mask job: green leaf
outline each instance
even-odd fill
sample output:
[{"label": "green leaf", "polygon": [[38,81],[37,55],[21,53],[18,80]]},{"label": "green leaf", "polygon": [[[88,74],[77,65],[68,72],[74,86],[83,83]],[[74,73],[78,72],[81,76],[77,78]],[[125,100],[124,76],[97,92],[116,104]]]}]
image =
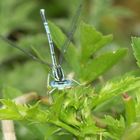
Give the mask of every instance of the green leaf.
[{"label": "green leaf", "polygon": [[112,41],[112,35],[108,35],[104,36],[99,32],[92,26],[84,23],[82,23],[80,27],[80,34],[81,50],[81,59],[82,63],[83,63],[87,62],[90,56],[103,47],[108,44]]},{"label": "green leaf", "polygon": [[61,130],[60,128],[54,125],[48,125],[48,130],[46,131],[45,140],[48,140],[50,136],[57,132]]},{"label": "green leaf", "polygon": [[48,111],[43,111],[45,110],[40,109],[38,103],[32,106],[30,104],[30,106],[25,105],[21,105],[17,104],[11,100],[2,99],[0,100],[3,105],[3,108],[0,109],[0,120],[6,120],[4,119],[15,120],[25,120],[23,121],[27,120],[31,122],[48,122]]},{"label": "green leaf", "polygon": [[36,105],[29,106],[26,112],[26,114],[25,118],[26,118],[31,121],[34,122],[32,121],[37,122],[47,122],[48,120],[48,111],[44,111],[39,108],[39,103],[34,104]]},{"label": "green leaf", "polygon": [[[90,82],[95,79],[102,74],[112,67],[115,64],[126,54],[126,49],[120,49],[116,51],[103,54],[100,56],[92,60],[91,58],[90,58],[92,54],[96,52],[100,49],[112,41],[112,35],[103,36],[100,32],[96,31],[95,28],[89,25],[83,23],[79,26],[81,26],[81,51],[79,54],[79,49],[77,48],[71,43],[67,50],[68,51],[64,54],[65,58],[70,65],[73,69],[76,74],[76,77],[82,82]],[[61,51],[61,48],[66,38],[59,28],[50,22],[49,22],[53,39],[55,43]]]},{"label": "green leaf", "polygon": [[124,94],[123,99],[125,107],[125,112],[126,124],[129,126],[134,122],[136,121],[136,110],[135,103],[134,99],[130,96],[126,94]]},{"label": "green leaf", "polygon": [[76,117],[77,113],[76,115],[76,109],[73,108],[75,107],[70,107],[62,109],[61,110],[60,120],[61,120],[66,123],[70,125],[75,126],[75,127],[80,125],[80,123],[77,119]]},{"label": "green leaf", "polygon": [[4,105],[3,108],[0,109],[0,120],[7,120],[5,119],[10,120],[22,120],[22,116],[18,110],[18,108],[16,104],[10,100],[7,100],[1,99],[0,102]]},{"label": "green leaf", "polygon": [[125,127],[125,121],[123,117],[121,116],[119,120],[115,119],[112,117],[108,115],[109,116],[105,116],[105,122],[107,126],[107,130],[110,134],[111,136],[112,134],[112,138],[113,136],[115,140],[119,140],[123,133],[124,133]]},{"label": "green leaf", "polygon": [[98,95],[100,96],[95,98],[93,104],[92,102],[93,107],[97,106],[98,107],[102,104],[110,99],[112,99],[114,97],[127,92],[134,90],[138,88],[139,88],[140,82],[140,78],[138,78],[131,76],[126,76],[128,77],[123,77],[122,79],[110,82],[107,82],[101,89],[98,94],[100,94]]},{"label": "green leaf", "polygon": [[[82,69],[79,77],[82,77],[83,81],[87,81],[89,82],[96,79],[99,76],[104,73],[120,60],[126,53],[126,49],[120,49],[115,52],[112,52],[106,53],[94,59],[89,61],[88,63],[84,65]],[[84,68],[85,66],[85,70]]]},{"label": "green leaf", "polygon": [[140,67],[140,37],[132,37],[132,46],[134,53],[134,55],[137,61],[138,66]]},{"label": "green leaf", "polygon": [[50,112],[50,119],[53,121],[57,121],[59,118],[60,113],[61,115],[61,109],[63,104],[64,98],[65,97],[63,91],[60,95],[59,93],[58,91],[57,95],[58,93],[57,98],[54,103],[52,107],[51,105]]},{"label": "green leaf", "polygon": [[[75,48],[76,48],[71,42],[68,47],[67,45],[67,50],[65,54],[64,52],[64,55],[65,59],[74,70],[77,71],[78,67],[79,67],[78,60],[78,56]],[[56,45],[59,49],[59,50],[64,51],[62,50],[61,50],[63,46],[66,39],[66,37],[62,31],[54,24],[50,22],[49,23],[49,24],[53,40]]]}]

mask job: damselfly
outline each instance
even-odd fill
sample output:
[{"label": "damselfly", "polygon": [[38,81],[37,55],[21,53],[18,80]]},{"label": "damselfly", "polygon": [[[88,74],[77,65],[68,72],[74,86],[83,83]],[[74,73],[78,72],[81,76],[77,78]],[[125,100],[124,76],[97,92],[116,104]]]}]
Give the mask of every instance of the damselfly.
[{"label": "damselfly", "polygon": [[[47,63],[23,49],[12,42],[4,37],[0,35],[0,38],[7,42],[10,46],[18,49],[34,60],[38,61],[40,63],[47,64],[50,68],[51,66],[52,73],[50,74],[48,74],[48,85],[53,88],[50,93],[56,89],[61,90],[65,89],[70,88],[76,83],[78,84],[78,82],[72,79],[70,80],[66,78],[65,77],[64,72],[61,65],[63,56],[66,51],[66,50],[68,46],[71,41],[73,35],[76,29],[79,17],[80,17],[81,9],[83,0],[80,3],[80,4],[72,21],[72,27],[70,32],[69,35],[68,39],[65,41],[63,46],[62,47],[62,56],[59,63],[57,62],[55,54],[54,47],[52,39],[51,34],[49,27],[48,22],[45,16],[45,10],[43,9],[40,10],[41,17],[43,22],[48,39],[50,51],[51,59],[52,64]],[[53,79],[51,82],[50,79],[50,75]]]},{"label": "damselfly", "polygon": [[62,68],[60,64],[57,64],[56,58],[55,56],[54,47],[50,31],[47,20],[46,19],[45,14],[45,10],[43,9],[41,9],[40,12],[44,25],[47,35],[50,48],[50,51],[52,63],[52,75],[54,79],[55,80],[50,82],[50,86],[54,88],[54,89],[56,88],[60,90],[67,88],[70,88],[72,85],[72,81],[70,80],[65,79],[64,73]]}]

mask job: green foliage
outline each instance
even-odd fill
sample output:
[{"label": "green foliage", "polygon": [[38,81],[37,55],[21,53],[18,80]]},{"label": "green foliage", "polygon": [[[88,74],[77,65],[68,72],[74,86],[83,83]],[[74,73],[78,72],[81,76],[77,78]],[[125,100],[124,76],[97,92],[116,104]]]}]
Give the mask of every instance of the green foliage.
[{"label": "green foliage", "polygon": [[124,94],[124,99],[125,109],[125,113],[126,117],[125,115],[126,119],[126,123],[128,126],[132,124],[132,123],[136,121],[136,110],[135,103],[134,99],[126,95],[126,98]]},{"label": "green foliage", "polygon": [[[95,53],[100,49],[111,42],[112,38],[112,35],[108,35],[104,36],[99,32],[95,30],[95,28],[91,26],[84,23],[83,22],[80,26],[80,32],[81,38],[80,36],[81,45],[79,48],[75,46],[71,43],[70,44],[67,49],[67,51],[64,55],[66,60],[69,64],[73,70],[77,78],[78,79],[82,82],[86,82],[86,83],[90,82],[94,80],[98,77],[104,73],[120,60],[126,53],[126,49],[119,49],[113,52],[109,52],[102,54],[99,56],[95,56]],[[62,47],[64,42],[66,38],[64,34],[61,32],[59,28],[54,25],[55,24],[50,23],[50,26],[52,34],[53,39],[55,43],[61,51],[61,48],[59,47]],[[94,59],[90,58],[93,57]],[[83,68],[87,67],[86,68],[86,69]],[[72,58],[71,56],[72,53]]]},{"label": "green foliage", "polygon": [[[0,119],[6,119],[19,120],[26,121],[34,123],[34,122],[39,123],[46,123],[51,124],[53,125],[51,131],[50,129],[50,134],[53,134],[60,131],[60,133],[63,129],[77,137],[82,138],[88,137],[89,135],[92,137],[99,133],[103,133],[103,136],[112,137],[115,139],[119,140],[124,130],[125,126],[125,124],[122,116],[120,120],[116,120],[112,118],[109,116],[105,118],[104,122],[108,126],[107,129],[102,129],[96,126],[96,122],[93,118],[94,114],[92,114],[92,110],[93,112],[96,106],[97,107],[103,103],[120,94],[131,91],[137,89],[140,82],[140,78],[131,77],[127,77],[118,81],[110,82],[105,85],[100,89],[98,93],[95,94],[94,88],[90,87],[79,86],[61,93],[56,92],[54,95],[54,103],[48,108],[47,106],[47,108],[41,105],[41,103],[37,103],[34,105],[21,105],[17,104],[10,100],[2,99],[1,100],[2,105],[3,103],[3,107],[0,111]],[[11,94],[11,90],[5,89],[5,90],[7,94]],[[15,92],[17,91],[12,90]],[[46,135],[50,136],[49,134]]]},{"label": "green foliage", "polygon": [[114,117],[109,116],[105,116],[105,121],[107,125],[107,129],[109,133],[107,133],[106,132],[105,137],[109,137],[115,140],[119,140],[123,133],[124,133],[125,127],[125,121],[123,117],[121,116],[119,120],[112,118]]},{"label": "green foliage", "polygon": [[138,37],[133,37],[132,40],[132,46],[134,53],[134,55],[137,61],[138,66],[140,67],[140,38]]},{"label": "green foliage", "polygon": [[[27,132],[23,139],[35,139],[58,140],[63,139],[96,140],[102,139],[106,140],[110,139],[115,140],[129,140],[133,139],[135,140],[140,138],[140,109],[140,98],[139,94],[140,88],[140,79],[139,75],[127,74],[116,79],[105,80],[103,84],[97,81],[107,72],[124,57],[128,50],[124,48],[108,51],[108,49],[113,50],[111,43],[113,38],[112,35],[104,35],[98,31],[92,26],[82,22],[81,23],[78,28],[80,33],[79,37],[75,36],[77,40],[71,41],[64,56],[64,62],[62,65],[66,74],[74,74],[74,78],[82,84],[62,91],[56,91],[46,99],[41,92],[44,86],[42,78],[43,78],[48,74],[49,70],[47,66],[34,63],[27,58],[17,50],[10,48],[9,49],[7,44],[1,41],[0,54],[1,67],[0,74],[0,88],[3,87],[2,94],[0,114],[0,120],[6,119],[18,121],[20,125],[16,125],[19,138],[21,139],[20,128],[26,128]],[[7,36],[19,29],[29,32],[28,36],[24,34],[17,36],[17,40],[15,43],[21,46],[26,50],[34,54],[39,58],[50,63],[49,47],[46,47],[46,36],[39,32],[38,23],[32,21],[36,17],[34,13],[35,9],[39,9],[41,7],[34,1],[18,1],[14,0],[10,1],[6,0],[5,2],[0,2],[1,15],[0,13],[1,25],[0,30],[3,35]],[[112,19],[117,19],[120,17],[130,17],[134,14],[127,9],[120,7],[112,7],[113,3],[113,0],[94,0],[94,11],[93,15],[96,27],[100,27],[103,18],[108,17]],[[60,28],[51,22],[49,24],[54,43],[57,47],[55,51],[63,54],[63,45],[67,37],[60,29]],[[16,102],[16,98],[24,95],[23,91],[31,91],[29,90],[41,91],[38,95],[39,101],[35,101],[23,105]],[[139,50],[140,42],[139,38],[134,37],[132,40],[132,46],[139,67],[140,65],[140,48]],[[73,7],[77,2],[74,1],[70,3]],[[60,24],[64,25],[63,19],[60,19]],[[122,108],[120,112],[115,112],[118,108]],[[60,3],[56,2],[55,4],[59,7]],[[19,57],[22,61],[22,63],[18,62]],[[38,28],[34,31],[30,31],[36,27]],[[18,87],[18,89],[11,87],[13,86]],[[112,106],[116,109],[112,111]],[[68,11],[72,13],[73,9]],[[68,4],[65,9],[69,8]],[[31,136],[29,132],[33,133]],[[10,16],[13,10],[12,16]],[[39,33],[36,35],[35,32]]]},{"label": "green foliage", "polygon": [[4,108],[0,110],[1,112],[0,118],[2,119],[4,118],[8,120],[8,119],[17,120],[32,120],[34,122],[43,122],[47,121],[47,112],[44,112],[39,109],[38,104],[38,103],[32,106],[22,105],[15,105],[17,104],[11,101],[12,100],[7,100],[1,99],[1,102],[4,106]]},{"label": "green foliage", "polygon": [[10,32],[15,30],[16,29],[23,28],[27,29],[28,27],[28,29],[33,27],[34,26],[35,26],[31,19],[29,15],[31,12],[35,7],[35,3],[32,1],[26,1],[28,0],[22,1],[18,1],[18,2],[15,0],[11,0],[10,2],[7,0],[5,1],[1,1],[0,4],[0,8],[1,10],[0,15],[0,19],[1,23],[0,30],[2,34],[6,35]]},{"label": "green foliage", "polygon": [[107,101],[113,97],[117,96],[124,93],[129,92],[135,89],[139,88],[140,80],[139,78],[131,77],[127,77],[127,76],[124,78],[120,78],[122,79],[112,82],[107,82],[103,88],[101,89],[99,93],[100,93],[100,98],[97,98],[93,103],[93,107],[98,106],[102,105],[100,104],[102,103],[106,101]]},{"label": "green foliage", "polygon": [[[97,51],[106,45],[107,45],[111,42],[113,37],[111,36],[113,35],[108,35],[104,36],[93,27],[93,26],[85,24],[86,23],[82,23],[80,30],[80,35],[81,39],[80,37],[81,45],[81,61],[84,63],[88,61],[89,57],[89,56],[93,55]],[[87,37],[88,35],[88,39]]]},{"label": "green foliage", "polygon": [[[31,61],[33,60],[28,60],[29,58],[23,53],[18,50],[11,47],[5,42],[1,41],[0,54],[1,69],[0,70],[0,87],[1,89],[3,85],[9,85],[16,86],[25,91],[31,90],[35,89],[34,90],[40,91],[45,88],[46,82],[45,84],[45,79],[47,79],[47,73],[49,69],[46,65],[39,64],[36,62]],[[49,50],[46,46],[47,41],[46,40],[46,36],[41,34],[37,35],[33,35],[35,36],[29,35],[25,37],[21,38],[17,44],[27,51],[32,52],[31,47],[32,47],[41,53],[43,60],[49,62],[50,60]],[[21,65],[18,61],[24,61],[26,62]],[[10,54],[7,53],[10,52]],[[9,71],[8,72],[8,73],[5,72]],[[6,69],[5,67],[6,64]],[[22,76],[21,74],[22,72]]]}]

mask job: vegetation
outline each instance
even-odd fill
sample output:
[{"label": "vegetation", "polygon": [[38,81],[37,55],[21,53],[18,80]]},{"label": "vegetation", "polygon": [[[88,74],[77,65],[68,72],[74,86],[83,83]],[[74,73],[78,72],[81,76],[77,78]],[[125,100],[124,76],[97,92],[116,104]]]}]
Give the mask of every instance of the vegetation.
[{"label": "vegetation", "polygon": [[[80,83],[79,85],[74,85],[72,88],[58,91],[57,89],[49,96],[46,94],[51,90],[50,87],[46,87],[46,81],[50,68],[46,65],[40,64],[30,59],[24,54],[18,50],[9,46],[7,42],[0,40],[0,79],[1,99],[0,120],[14,120],[17,139],[44,140],[58,140],[62,139],[93,140],[136,140],[140,139],[140,124],[139,117],[140,113],[139,109],[140,105],[140,98],[139,94],[140,88],[140,78],[139,69],[136,68],[134,61],[130,61],[131,57],[129,48],[118,47],[122,41],[125,37],[120,38],[119,41],[110,34],[105,35],[107,27],[101,22],[103,17],[109,18],[116,17],[116,19],[125,17],[130,18],[135,14],[126,8],[113,6],[113,0],[106,0],[106,4],[104,1],[94,1],[95,6],[94,13],[95,21],[94,26],[83,21],[78,24],[77,31],[66,51],[62,66],[66,75],[67,75]],[[48,13],[51,8],[52,3],[58,10],[52,10],[52,14],[56,15],[60,18],[54,18],[57,23],[63,27],[63,31],[53,22],[49,21],[49,25],[56,49],[57,55],[61,54],[63,45],[68,36],[65,33],[68,21],[63,19],[61,15],[68,7],[69,15],[73,15],[74,11],[73,8],[76,7],[79,1],[71,3],[64,7],[60,3],[56,1],[48,2],[43,1],[39,2],[27,1],[26,0],[17,2],[16,0],[9,1],[5,0],[5,2],[0,2],[1,11],[0,16],[2,22],[0,28],[1,34],[33,54],[43,61],[50,62],[49,46],[46,47],[47,41],[45,34],[42,29],[41,19],[39,19],[39,15],[37,12],[45,3]],[[140,67],[140,37],[131,37],[131,44],[134,56],[138,67]],[[83,7],[83,15],[85,15],[85,20],[89,20],[92,24],[92,19],[90,19],[90,15]],[[125,67],[124,61],[132,63],[132,67]],[[83,5],[89,7],[91,3],[83,0]],[[112,68],[116,68],[119,72],[114,72]],[[125,58],[126,54],[130,56],[130,59]],[[10,16],[12,10],[14,15],[15,16]],[[121,71],[120,66],[125,70]]]}]

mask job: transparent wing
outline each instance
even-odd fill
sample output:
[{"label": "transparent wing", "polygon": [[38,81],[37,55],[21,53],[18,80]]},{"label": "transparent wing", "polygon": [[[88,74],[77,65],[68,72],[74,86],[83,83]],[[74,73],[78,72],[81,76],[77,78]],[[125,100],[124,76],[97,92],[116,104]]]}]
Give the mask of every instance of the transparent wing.
[{"label": "transparent wing", "polygon": [[61,54],[59,61],[60,65],[62,64],[63,58],[64,55],[69,45],[76,30],[78,26],[81,13],[83,5],[84,0],[80,0],[80,3],[72,20],[72,21],[69,33],[68,32],[68,37],[65,41],[63,45],[61,51],[62,49]]},{"label": "transparent wing", "polygon": [[1,35],[0,34],[0,39],[4,41],[9,44],[10,47],[15,48],[19,50],[25,54],[25,55],[33,60],[37,61],[38,63],[45,64],[49,67],[52,67],[50,64],[38,58],[32,54],[22,48],[11,41],[5,37]]}]

